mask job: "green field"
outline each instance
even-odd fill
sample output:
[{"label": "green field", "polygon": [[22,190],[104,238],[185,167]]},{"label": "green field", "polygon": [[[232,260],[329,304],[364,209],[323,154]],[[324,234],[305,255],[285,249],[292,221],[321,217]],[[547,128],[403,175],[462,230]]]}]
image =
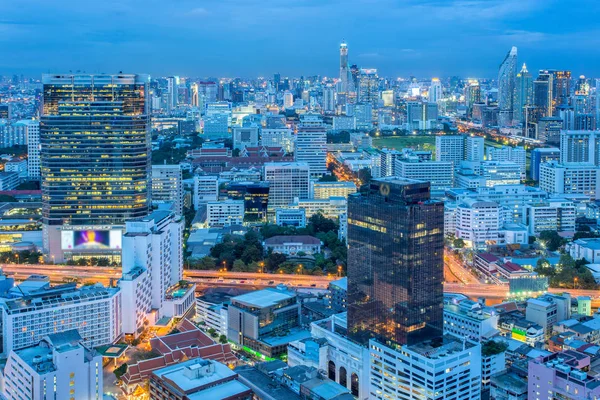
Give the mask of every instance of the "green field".
[{"label": "green field", "polygon": [[435,152],[435,136],[412,136],[399,136],[377,137],[373,137],[373,146],[377,148],[384,148],[400,150],[408,147],[420,150],[425,150]]}]

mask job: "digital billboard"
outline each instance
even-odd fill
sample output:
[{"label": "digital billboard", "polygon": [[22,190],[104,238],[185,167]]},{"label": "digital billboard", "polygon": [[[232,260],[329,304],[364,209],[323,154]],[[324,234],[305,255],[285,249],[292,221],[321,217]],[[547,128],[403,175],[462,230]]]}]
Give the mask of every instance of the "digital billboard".
[{"label": "digital billboard", "polygon": [[61,233],[61,246],[63,250],[114,250],[121,249],[122,243],[122,234],[120,230],[78,230],[74,231],[64,230]]}]

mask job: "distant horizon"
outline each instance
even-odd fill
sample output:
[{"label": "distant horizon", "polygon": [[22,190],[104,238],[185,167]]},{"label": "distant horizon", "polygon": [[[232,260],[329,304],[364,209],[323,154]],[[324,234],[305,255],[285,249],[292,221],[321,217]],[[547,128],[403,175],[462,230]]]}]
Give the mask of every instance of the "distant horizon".
[{"label": "distant horizon", "polygon": [[269,77],[278,72],[291,77],[319,75],[337,78],[339,69],[339,45],[344,39],[349,45],[349,63],[365,68],[377,68],[382,77],[447,77],[452,76],[494,78],[503,59],[512,46],[518,47],[518,65],[526,63],[534,76],[538,69],[552,68],[572,71],[573,76],[600,77],[600,29],[593,18],[582,18],[600,13],[600,3],[590,0],[565,2],[558,0],[326,0],[300,0],[290,3],[279,0],[227,0],[206,4],[191,0],[164,2],[156,0],[111,0],[92,4],[70,0],[60,0],[51,3],[40,0],[24,0],[3,5],[3,14],[0,20],[0,75],[21,74],[33,77],[39,74],[83,70],[93,73],[119,71],[165,76]]}]

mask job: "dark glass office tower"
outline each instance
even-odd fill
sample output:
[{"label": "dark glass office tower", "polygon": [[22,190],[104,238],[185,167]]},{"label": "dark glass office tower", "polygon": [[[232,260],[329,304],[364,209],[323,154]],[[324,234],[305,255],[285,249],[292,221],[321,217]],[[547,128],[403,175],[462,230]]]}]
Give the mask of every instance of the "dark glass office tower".
[{"label": "dark glass office tower", "polygon": [[41,164],[43,207],[43,220],[46,225],[106,225],[123,224],[125,220],[148,215],[150,200],[150,142],[147,92],[149,80],[148,75],[90,75],[86,74],[64,75],[43,75],[43,113],[40,124]]},{"label": "dark glass office tower", "polygon": [[444,210],[442,202],[430,200],[430,183],[426,182],[392,177],[374,180],[366,191],[348,197],[348,334],[352,339],[366,344],[371,337],[391,345],[409,345],[443,334],[443,230]]}]

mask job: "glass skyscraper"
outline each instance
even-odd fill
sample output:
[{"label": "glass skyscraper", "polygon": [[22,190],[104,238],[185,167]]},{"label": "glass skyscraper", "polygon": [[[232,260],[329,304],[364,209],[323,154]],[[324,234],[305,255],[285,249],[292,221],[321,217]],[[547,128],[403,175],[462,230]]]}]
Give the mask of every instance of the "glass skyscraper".
[{"label": "glass skyscraper", "polygon": [[409,345],[443,335],[443,239],[444,207],[442,202],[430,200],[430,183],[421,181],[391,177],[374,180],[366,191],[348,196],[348,334],[353,340],[366,344],[371,337],[391,345]]},{"label": "glass skyscraper", "polygon": [[150,144],[148,108],[148,89],[149,77],[145,75],[102,75],[74,74],[60,75],[48,74],[43,76],[43,111],[40,126],[42,194],[43,198],[43,220],[45,225],[107,225],[124,224],[125,220],[144,216],[148,214],[150,203]]}]

